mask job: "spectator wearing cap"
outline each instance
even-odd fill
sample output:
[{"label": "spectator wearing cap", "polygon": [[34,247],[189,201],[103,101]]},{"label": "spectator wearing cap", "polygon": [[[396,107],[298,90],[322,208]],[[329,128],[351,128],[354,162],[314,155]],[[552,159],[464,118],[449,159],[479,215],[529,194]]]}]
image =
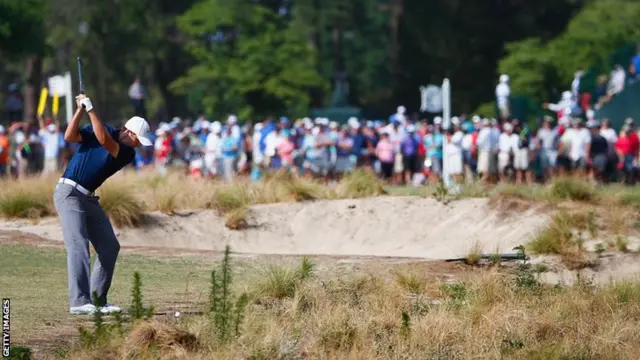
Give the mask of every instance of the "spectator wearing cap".
[{"label": "spectator wearing cap", "polygon": [[588,147],[591,140],[591,135],[590,131],[582,126],[582,121],[578,118],[574,118],[572,121],[572,127],[566,130],[562,137],[562,146],[566,149],[568,148],[567,153],[571,171],[576,175],[584,176],[587,165]]},{"label": "spectator wearing cap", "polygon": [[343,126],[340,131],[336,140],[336,156],[337,154],[335,169],[336,178],[341,178],[344,174],[352,171],[354,163],[352,162],[353,150],[355,140],[348,126]]},{"label": "spectator wearing cap", "polygon": [[303,150],[305,153],[305,162],[303,166],[307,175],[319,177],[326,176],[327,172],[327,158],[326,154],[327,140],[322,134],[321,128],[318,126],[313,126],[306,135],[303,144]]},{"label": "spectator wearing cap", "polygon": [[280,159],[278,158],[277,149],[279,145],[282,140],[282,128],[278,126],[274,128],[274,131],[270,132],[265,140],[265,167],[272,169],[278,169],[280,166]]},{"label": "spectator wearing cap", "polygon": [[511,164],[513,159],[518,151],[519,138],[518,135],[513,132],[513,125],[509,123],[505,123],[503,126],[503,132],[499,138],[498,169],[501,182],[506,182],[506,169]]},{"label": "spectator wearing cap", "polygon": [[478,159],[477,170],[481,175],[482,180],[484,184],[488,184],[493,176],[497,173],[497,154],[499,150],[499,137],[496,137],[490,119],[484,118],[481,124],[481,128],[478,134],[477,142],[478,152]]},{"label": "spectator wearing cap", "polygon": [[516,183],[521,185],[524,178],[529,185],[533,183],[533,175],[530,168],[530,159],[532,158],[533,152],[530,153],[531,141],[531,134],[527,126],[520,124],[519,119],[514,119],[514,132],[518,137],[518,148],[513,157],[513,166],[516,173]]},{"label": "spectator wearing cap", "polygon": [[259,180],[262,176],[262,172],[264,171],[264,155],[262,151],[260,146],[262,133],[263,123],[259,122],[253,126],[253,132],[251,137],[252,145],[252,164],[251,179],[255,181]]},{"label": "spectator wearing cap", "polygon": [[446,163],[448,174],[452,176],[456,184],[461,184],[463,177],[463,164],[462,143],[464,135],[461,129],[459,119],[453,117],[452,121],[453,127],[447,134],[447,147],[442,151],[446,151]]},{"label": "spectator wearing cap", "polygon": [[235,173],[237,169],[236,166],[237,166],[239,151],[239,139],[233,135],[233,127],[227,126],[221,139],[221,146],[223,158],[223,174],[224,178],[227,182],[231,182]]},{"label": "spectator wearing cap", "polygon": [[538,149],[540,158],[541,165],[544,177],[548,179],[554,175],[557,164],[558,151],[557,151],[559,135],[556,129],[552,128],[551,122],[553,121],[553,117],[545,116],[542,121],[542,125],[536,135],[536,148]]},{"label": "spectator wearing cap", "polygon": [[394,174],[395,148],[394,144],[390,141],[390,135],[388,129],[382,131],[380,140],[376,146],[376,156],[380,162],[380,169],[383,179],[390,181]]},{"label": "spectator wearing cap", "polygon": [[618,137],[617,138],[615,146],[616,153],[618,157],[617,169],[622,170],[625,176],[625,183],[630,184],[634,183],[633,165],[635,157],[632,151],[632,142],[630,136],[632,132],[631,127],[625,123],[622,127]]},{"label": "spectator wearing cap", "polygon": [[636,131],[634,120],[631,118],[627,118],[625,121],[625,125],[628,125],[630,128],[629,136],[631,143],[631,151],[635,159],[636,158],[637,158],[639,154],[640,150],[640,140]]},{"label": "spectator wearing cap", "polygon": [[430,161],[431,167],[430,175],[432,183],[437,181],[441,178],[442,174],[443,143],[444,137],[440,130],[442,119],[439,117],[434,117],[433,131],[427,133],[423,140],[427,153],[427,157]]},{"label": "spectator wearing cap", "polygon": [[[363,130],[367,127],[362,125],[358,122],[348,127],[350,135],[353,140],[352,155],[350,156],[351,166],[352,169],[358,165],[360,159],[364,154],[364,150],[363,152],[365,138],[364,137]],[[369,126],[373,127],[373,123],[369,122]]]},{"label": "spectator wearing cap", "polygon": [[510,89],[509,82],[509,76],[506,74],[502,74],[499,79],[499,82],[495,90],[496,100],[500,113],[501,119],[506,119],[510,116],[509,105]]},{"label": "spectator wearing cap", "polygon": [[402,156],[404,174],[403,183],[407,184],[411,183],[413,176],[417,171],[417,166],[418,162],[417,158],[418,152],[418,146],[420,141],[416,133],[415,125],[409,124],[403,137],[400,144],[400,149]]},{"label": "spectator wearing cap", "polygon": [[60,126],[57,118],[44,120],[41,116],[38,116],[39,129],[38,134],[42,142],[44,149],[44,161],[43,174],[48,174],[58,172],[58,157],[60,148],[59,144],[60,136]]},{"label": "spectator wearing cap", "polygon": [[6,133],[4,126],[0,125],[0,179],[6,178],[8,174],[9,163],[10,155],[9,157],[10,149],[9,139]]},{"label": "spectator wearing cap", "polygon": [[589,165],[589,177],[594,181],[601,183],[605,181],[605,170],[606,172],[609,156],[609,145],[607,141],[600,133],[600,124],[596,120],[592,120],[587,123],[587,127],[592,135],[588,147],[587,158],[587,162]]},{"label": "spectator wearing cap", "polygon": [[[375,150],[377,145],[378,139],[378,135],[375,131],[373,122],[367,125],[362,131],[362,137],[363,141],[362,144],[361,155],[358,160],[357,166],[361,166],[368,170],[372,170],[377,159],[375,154]],[[354,146],[355,148],[355,141]]]},{"label": "spectator wearing cap", "polygon": [[276,150],[278,157],[280,161],[280,166],[288,171],[291,169],[294,163],[294,152],[296,147],[293,135],[290,129],[285,128],[281,132],[281,139],[278,144]]},{"label": "spectator wearing cap", "polygon": [[163,124],[156,131],[156,138],[154,144],[154,148],[156,168],[160,175],[166,175],[166,170],[171,152],[171,140],[169,137],[169,127]]},{"label": "spectator wearing cap", "polygon": [[328,165],[329,167],[328,172],[330,177],[333,178],[336,171],[337,155],[337,141],[339,136],[338,123],[334,121],[330,121],[328,125],[328,129],[326,131],[326,135],[331,144],[328,147],[328,152],[329,158]]}]

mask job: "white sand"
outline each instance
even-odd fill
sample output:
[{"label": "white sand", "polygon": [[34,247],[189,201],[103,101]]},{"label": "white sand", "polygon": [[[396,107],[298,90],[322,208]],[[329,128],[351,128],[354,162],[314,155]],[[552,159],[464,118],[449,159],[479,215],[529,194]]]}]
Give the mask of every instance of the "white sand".
[{"label": "white sand", "polygon": [[[187,216],[172,216],[156,213],[148,214],[153,223],[137,229],[119,229],[115,231],[123,246],[136,246],[177,248],[197,250],[222,250],[229,243],[235,252],[266,254],[388,256],[439,259],[465,256],[475,243],[479,243],[485,252],[490,253],[498,249],[503,252],[511,252],[513,247],[527,242],[532,233],[548,221],[548,216],[534,209],[513,213],[506,218],[489,208],[487,199],[464,199],[444,205],[434,200],[414,197],[380,197],[364,199],[261,205],[252,208],[250,224],[256,227],[241,231],[231,231],[224,226],[224,220],[210,211],[199,211]],[[57,218],[46,218],[35,224],[25,221],[0,221],[0,230],[18,230],[62,242],[62,234]]]}]

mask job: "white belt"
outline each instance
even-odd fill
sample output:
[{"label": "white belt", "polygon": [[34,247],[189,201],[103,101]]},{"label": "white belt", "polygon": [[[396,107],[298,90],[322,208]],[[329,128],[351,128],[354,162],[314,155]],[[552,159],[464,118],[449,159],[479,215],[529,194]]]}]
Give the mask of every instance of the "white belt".
[{"label": "white belt", "polygon": [[72,180],[65,178],[60,178],[58,183],[61,184],[65,184],[73,186],[74,188],[83,194],[87,196],[93,196],[94,194],[95,193],[88,190],[79,184]]}]

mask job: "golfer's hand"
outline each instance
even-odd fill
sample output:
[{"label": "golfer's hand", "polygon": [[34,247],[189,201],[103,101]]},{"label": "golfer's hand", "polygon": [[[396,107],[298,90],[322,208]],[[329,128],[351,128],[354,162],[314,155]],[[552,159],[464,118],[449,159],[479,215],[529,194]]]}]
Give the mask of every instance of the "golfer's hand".
[{"label": "golfer's hand", "polygon": [[82,108],[82,100],[87,97],[83,94],[79,94],[81,95],[76,96],[75,101],[76,99],[76,104],[78,108]]},{"label": "golfer's hand", "polygon": [[84,108],[86,112],[90,112],[93,110],[93,106],[90,99],[91,98],[85,97],[81,100],[81,103]]}]

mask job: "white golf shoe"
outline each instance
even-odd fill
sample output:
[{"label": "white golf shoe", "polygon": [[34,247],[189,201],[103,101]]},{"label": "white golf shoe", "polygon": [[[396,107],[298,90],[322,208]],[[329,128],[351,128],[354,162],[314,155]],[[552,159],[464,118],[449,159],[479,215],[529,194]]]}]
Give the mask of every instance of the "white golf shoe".
[{"label": "white golf shoe", "polygon": [[122,311],[123,310],[119,307],[111,304],[108,304],[100,308],[100,310],[102,314],[108,314],[121,313]]},{"label": "white golf shoe", "polygon": [[74,307],[70,307],[70,313],[74,315],[91,315],[95,313],[96,309],[94,305],[89,303],[81,306]]}]

